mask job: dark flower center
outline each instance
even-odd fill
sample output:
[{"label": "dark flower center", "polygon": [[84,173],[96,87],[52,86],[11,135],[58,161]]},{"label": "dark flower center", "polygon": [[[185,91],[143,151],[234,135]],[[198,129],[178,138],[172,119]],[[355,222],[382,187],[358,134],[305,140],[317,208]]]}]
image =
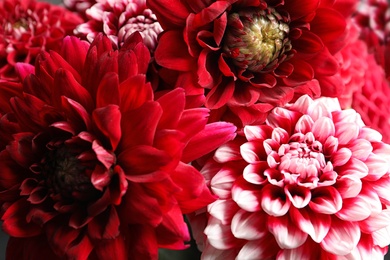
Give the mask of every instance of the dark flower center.
[{"label": "dark flower center", "polygon": [[43,166],[43,171],[46,176],[47,185],[52,189],[54,193],[59,194],[64,198],[81,200],[84,201],[89,201],[98,196],[100,192],[94,188],[90,180],[90,178],[86,173],[86,167],[82,165],[75,155],[65,148],[60,148],[50,151],[46,157]]},{"label": "dark flower center", "polygon": [[230,14],[228,18],[228,26],[225,36],[223,49],[226,54],[233,59],[233,63],[237,66],[241,68],[256,72],[262,71],[265,67],[274,65],[280,56],[287,51],[291,50],[291,44],[288,38],[289,30],[288,21],[271,8],[264,10],[243,10],[239,12]]}]

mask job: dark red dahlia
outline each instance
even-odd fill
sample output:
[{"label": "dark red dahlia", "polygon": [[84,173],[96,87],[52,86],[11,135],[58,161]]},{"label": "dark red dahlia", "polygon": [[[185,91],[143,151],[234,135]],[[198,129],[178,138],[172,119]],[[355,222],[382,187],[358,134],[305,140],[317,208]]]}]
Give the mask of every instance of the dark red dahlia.
[{"label": "dark red dahlia", "polygon": [[5,0],[0,2],[0,79],[13,80],[17,80],[15,69],[14,67],[17,62],[23,62],[33,64],[38,53],[43,50],[60,50],[63,38],[67,35],[71,35],[73,30],[82,20],[79,16],[59,6],[43,2],[37,2],[34,0]]},{"label": "dark red dahlia", "polygon": [[226,123],[207,124],[208,109],[185,109],[185,97],[183,89],[177,89],[155,97],[150,84],[145,76],[149,61],[149,51],[138,34],[133,34],[119,51],[114,49],[109,39],[100,34],[91,45],[74,37],[66,37],[60,52],[44,52],[38,56],[35,68],[28,64],[20,64],[16,66],[23,83],[1,82],[0,87],[0,127],[1,137],[0,168],[0,196],[2,228],[11,236],[7,249],[7,259],[156,259],[158,248],[181,249],[186,247],[185,241],[189,240],[189,232],[182,215],[206,205],[214,200],[208,189],[202,176],[197,170],[187,163],[213,150],[234,136],[235,127]]},{"label": "dark red dahlia", "polygon": [[346,33],[346,20],[355,6],[355,1],[320,1],[316,0],[292,1],[251,0],[253,1],[235,0],[226,1],[212,0],[203,1],[197,0],[151,0],[147,3],[157,17],[164,30],[159,40],[155,55],[157,63],[166,69],[177,71],[176,86],[185,86],[188,95],[206,95],[205,103],[208,108],[217,109],[225,105],[232,106],[250,106],[257,103],[269,104],[273,106],[282,105],[299,95],[306,94],[316,97],[320,96],[338,96],[342,91],[342,81],[336,74],[339,69],[334,56],[343,46]]}]

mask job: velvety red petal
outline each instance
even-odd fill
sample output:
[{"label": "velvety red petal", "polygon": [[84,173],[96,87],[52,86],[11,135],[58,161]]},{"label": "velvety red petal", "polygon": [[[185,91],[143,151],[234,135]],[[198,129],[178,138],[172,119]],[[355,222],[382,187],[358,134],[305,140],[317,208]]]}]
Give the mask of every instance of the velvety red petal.
[{"label": "velvety red petal", "polygon": [[159,121],[158,129],[172,129],[177,128],[180,119],[185,107],[185,96],[184,89],[177,88],[165,94],[156,100],[160,104],[163,111],[162,115]]},{"label": "velvety red petal", "polygon": [[97,244],[94,248],[94,250],[99,260],[100,259],[107,259],[124,260],[128,259],[126,247],[124,239],[122,236],[119,236],[114,239],[108,239],[104,240]]},{"label": "velvety red petal", "polygon": [[143,144],[148,145],[152,145],[158,123],[161,117],[163,112],[160,105],[156,102],[145,102],[140,108],[126,113],[122,113],[122,132],[127,134],[122,135],[120,147],[119,149],[124,150],[128,149],[135,145]]},{"label": "velvety red petal", "polygon": [[185,162],[189,162],[198,158],[216,149],[223,144],[230,140],[234,139],[235,135],[236,127],[230,123],[222,122],[217,122],[206,125],[206,127],[196,135],[192,138],[186,147],[183,152],[182,161]]},{"label": "velvety red petal", "polygon": [[20,199],[8,207],[3,215],[1,219],[3,221],[2,226],[4,231],[11,236],[16,237],[30,237],[38,235],[42,233],[42,229],[38,224],[32,223],[28,223],[26,217],[29,211],[30,207],[30,203],[24,199]]},{"label": "velvety red petal", "polygon": [[91,238],[99,240],[102,239],[108,239],[105,241],[110,241],[118,238],[120,233],[119,229],[120,221],[116,210],[112,205],[103,212],[90,221],[87,226],[88,230],[88,234]]},{"label": "velvety red petal", "polygon": [[94,124],[99,132],[103,135],[104,139],[109,141],[112,150],[115,150],[121,139],[122,134],[121,127],[121,113],[117,105],[110,105],[95,109],[92,114],[92,117]]},{"label": "velvety red petal", "polygon": [[157,63],[162,66],[167,68],[176,70],[181,71],[188,71],[197,66],[194,59],[189,54],[187,50],[187,46],[183,39],[181,31],[176,31],[170,30],[160,34],[159,43],[155,51],[155,58]]},{"label": "velvety red petal", "polygon": [[56,107],[60,107],[61,101],[61,96],[65,96],[81,104],[87,111],[91,111],[91,110],[94,105],[94,103],[90,94],[74,77],[73,74],[68,71],[62,69],[58,69],[55,74],[54,80],[55,88],[53,88],[53,103]]},{"label": "velvety red petal", "polygon": [[183,27],[185,23],[186,19],[190,12],[187,7],[183,2],[175,0],[165,0],[159,1],[161,0],[155,1],[154,0],[147,3],[148,7],[151,8],[156,15],[159,22],[163,28],[172,28]]},{"label": "velvety red petal", "polygon": [[119,88],[119,92],[121,100],[120,102],[120,106],[122,113],[139,108],[143,104],[147,101],[151,101],[153,96],[153,91],[149,83],[145,83],[145,75],[138,75],[131,77],[120,83]]},{"label": "velvety red petal", "polygon": [[156,233],[157,241],[160,247],[165,248],[176,250],[180,250],[185,249],[189,247],[189,245],[184,243],[190,240],[189,228],[185,222],[183,217],[183,213],[179,207],[174,206],[171,210],[164,214],[162,223],[156,228]]},{"label": "velvety red petal", "polygon": [[111,73],[107,73],[102,79],[97,89],[96,100],[96,108],[107,106],[111,104],[115,105],[119,105],[120,103],[119,88],[119,82],[118,75],[112,72]]},{"label": "velvety red petal", "polygon": [[80,40],[79,38],[72,36],[66,36],[63,40],[63,45],[60,53],[64,58],[78,73],[82,72],[85,65],[84,64],[86,57],[88,49],[90,45],[88,42]]},{"label": "velvety red petal", "polygon": [[128,190],[126,194],[124,195],[121,206],[119,208],[119,215],[122,220],[124,225],[128,224],[132,224],[147,225],[150,227],[155,227],[159,225],[163,219],[163,215],[157,198],[151,197],[140,184],[136,183],[129,183]]}]

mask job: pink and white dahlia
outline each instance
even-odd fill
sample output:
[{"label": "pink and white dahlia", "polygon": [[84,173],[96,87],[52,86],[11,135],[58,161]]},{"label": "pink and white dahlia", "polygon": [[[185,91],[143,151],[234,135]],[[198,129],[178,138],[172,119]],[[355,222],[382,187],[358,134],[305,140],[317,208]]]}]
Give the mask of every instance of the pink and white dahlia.
[{"label": "pink and white dahlia", "polygon": [[87,22],[80,25],[75,29],[75,33],[84,37],[91,42],[92,42],[98,33],[102,32],[109,37],[115,46],[119,47],[123,45],[123,43],[133,32],[138,31],[143,37],[145,45],[152,51],[156,48],[157,42],[157,38],[162,29],[156,17],[152,11],[146,7],[146,0],[122,0],[118,1],[106,0],[97,0],[96,3],[86,10]]},{"label": "pink and white dahlia", "polygon": [[186,109],[184,89],[178,89],[156,96],[145,75],[149,62],[149,52],[140,35],[135,33],[120,50],[115,50],[107,37],[100,35],[90,44],[75,37],[66,37],[61,52],[41,52],[34,68],[29,64],[17,64],[17,71],[24,80],[20,82],[0,82],[0,213],[3,230],[10,235],[7,251],[7,259],[112,259],[120,260],[133,259],[157,259],[158,248],[183,249],[188,247],[186,243],[190,238],[188,227],[182,215],[204,207],[215,199],[206,185],[201,173],[188,163],[212,151],[235,136],[235,126],[224,122],[207,124],[208,110],[204,108]]},{"label": "pink and white dahlia", "polygon": [[[325,98],[314,100],[305,95],[283,108],[275,108],[269,115],[265,124],[246,126],[242,134],[216,150],[214,156],[204,164],[202,171],[208,180],[212,191],[220,198],[207,207],[208,220],[204,233],[206,237],[202,258],[205,259],[381,259],[385,253],[390,242],[390,174],[390,145],[383,143],[379,132],[365,126],[358,114],[353,109],[341,110],[337,99]],[[196,219],[196,226],[202,226],[201,220]],[[202,237],[199,232],[196,237]]]},{"label": "pink and white dahlia", "polygon": [[5,0],[0,2],[0,79],[13,80],[18,80],[15,70],[15,63],[20,62],[34,64],[36,56],[43,50],[60,50],[63,38],[67,35],[71,35],[74,28],[83,21],[79,16],[59,6],[44,2],[38,2],[34,0]]}]

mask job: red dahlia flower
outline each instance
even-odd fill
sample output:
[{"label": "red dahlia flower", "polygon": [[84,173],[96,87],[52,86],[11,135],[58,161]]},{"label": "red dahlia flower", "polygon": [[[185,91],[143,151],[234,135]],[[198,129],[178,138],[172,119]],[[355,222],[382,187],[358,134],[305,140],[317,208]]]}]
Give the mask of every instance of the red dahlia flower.
[{"label": "red dahlia flower", "polygon": [[34,0],[5,0],[0,2],[0,79],[13,80],[17,80],[16,72],[14,67],[17,62],[22,62],[34,64],[36,56],[43,50],[60,50],[64,36],[72,34],[73,29],[83,20],[80,17],[67,10],[62,7],[43,2],[37,2]]},{"label": "red dahlia flower", "polygon": [[299,1],[265,0],[248,1],[244,0],[231,0],[227,1],[217,0],[150,0],[146,3],[156,15],[164,30],[159,40],[155,55],[156,61],[161,66],[178,72],[177,86],[185,86],[188,95],[202,95],[205,90],[207,108],[216,109],[226,104],[233,106],[250,106],[257,102],[274,105],[282,105],[289,101],[296,95],[308,94],[317,97],[321,94],[325,96],[338,96],[342,90],[342,80],[335,75],[339,68],[333,55],[343,46],[346,32],[346,18],[355,6],[354,1],[330,1],[308,0]]},{"label": "red dahlia flower", "polygon": [[187,163],[213,150],[234,136],[235,127],[226,123],[206,124],[208,112],[205,108],[185,109],[184,91],[180,89],[165,93],[155,100],[150,84],[144,80],[149,58],[149,52],[138,33],[128,39],[120,50],[113,51],[109,38],[100,36],[90,45],[74,37],[66,37],[61,52],[45,52],[38,56],[34,74],[29,74],[34,69],[28,64],[17,64],[17,69],[23,79],[23,84],[7,83],[0,84],[1,134],[0,171],[0,195],[2,228],[11,236],[7,249],[7,259],[157,259],[157,248],[182,249],[187,246],[183,243],[189,239],[189,232],[182,215],[205,206],[214,200],[199,171]]},{"label": "red dahlia flower", "polygon": [[[284,108],[275,108],[269,115],[265,124],[245,127],[244,133],[216,150],[213,158],[205,163],[202,171],[208,180],[212,190],[220,199],[207,207],[209,218],[204,233],[207,237],[203,253],[202,259],[373,259],[382,259],[390,242],[390,170],[390,145],[383,143],[378,132],[365,126],[357,113],[353,109],[341,110],[337,99],[325,98],[313,100],[306,95]],[[203,232],[194,228],[203,226],[199,217],[192,226],[195,232]],[[202,237],[197,233],[195,237]]]},{"label": "red dahlia flower", "polygon": [[85,11],[87,18],[87,22],[80,25],[74,30],[76,34],[86,37],[91,43],[98,33],[102,32],[109,37],[115,46],[120,47],[133,32],[138,31],[142,36],[147,47],[153,52],[157,44],[157,38],[162,29],[155,16],[150,9],[146,8],[146,0],[122,0],[118,1],[100,0],[95,4]]}]

